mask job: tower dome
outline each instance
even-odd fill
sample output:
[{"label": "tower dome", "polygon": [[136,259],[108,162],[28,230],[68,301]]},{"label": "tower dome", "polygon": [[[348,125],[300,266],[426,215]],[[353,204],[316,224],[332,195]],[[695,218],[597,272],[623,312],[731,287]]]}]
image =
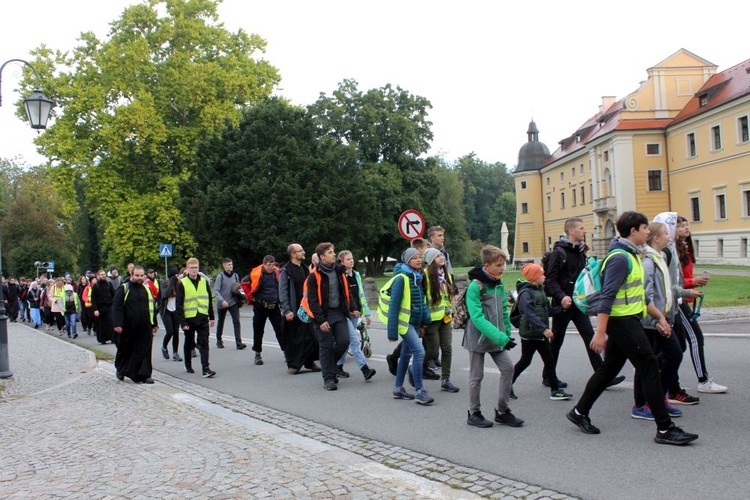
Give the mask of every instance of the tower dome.
[{"label": "tower dome", "polygon": [[514,171],[515,173],[524,171],[539,170],[546,160],[550,155],[549,149],[544,143],[538,142],[539,131],[535,123],[532,118],[527,132],[528,138],[528,142],[522,146],[519,152],[518,164]]}]

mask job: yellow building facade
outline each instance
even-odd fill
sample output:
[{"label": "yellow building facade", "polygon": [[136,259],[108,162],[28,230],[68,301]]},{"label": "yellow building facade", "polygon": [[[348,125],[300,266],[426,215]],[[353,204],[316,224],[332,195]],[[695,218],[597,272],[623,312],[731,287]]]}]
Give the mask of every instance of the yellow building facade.
[{"label": "yellow building facade", "polygon": [[[647,71],[648,77],[634,92],[623,98],[603,97],[598,112],[587,120],[571,136],[560,141],[558,149],[544,159],[529,154],[533,137],[519,152],[519,162],[514,173],[518,209],[517,213],[514,258],[518,260],[539,260],[562,234],[565,220],[572,217],[581,218],[586,226],[590,255],[604,256],[615,233],[614,223],[619,213],[629,210],[641,211],[650,218],[663,211],[676,211],[692,221],[693,236],[700,262],[750,264],[747,247],[750,230],[750,143],[747,138],[747,123],[750,107],[750,75],[745,71],[750,61],[716,74],[717,66],[682,48]],[[537,129],[533,121],[529,129]]]}]

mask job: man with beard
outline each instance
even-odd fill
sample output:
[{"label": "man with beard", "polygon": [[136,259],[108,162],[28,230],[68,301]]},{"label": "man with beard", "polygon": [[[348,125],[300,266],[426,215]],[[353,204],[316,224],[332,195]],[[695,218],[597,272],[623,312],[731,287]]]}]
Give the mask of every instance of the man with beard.
[{"label": "man with beard", "polygon": [[20,295],[20,286],[15,282],[15,278],[9,277],[7,283],[3,288],[3,298],[5,305],[7,315],[11,322],[16,322],[19,308],[18,300]]},{"label": "man with beard", "polygon": [[153,384],[151,355],[153,335],[158,331],[154,300],[151,289],[143,284],[145,277],[144,269],[140,266],[134,266],[129,282],[122,284],[115,293],[112,309],[112,319],[115,333],[119,338],[115,363],[118,379],[122,380],[126,376],[136,383]]},{"label": "man with beard", "polygon": [[285,343],[288,373],[294,375],[303,367],[315,372],[319,372],[320,368],[315,362],[319,356],[319,347],[309,323],[304,323],[296,316],[302,299],[304,283],[310,271],[303,263],[305,256],[305,251],[301,245],[294,243],[288,246],[289,262],[281,268],[279,279],[279,298],[282,317],[282,337]]},{"label": "man with beard", "polygon": [[97,280],[91,290],[90,298],[95,319],[94,323],[97,340],[100,344],[104,344],[108,341],[113,341],[114,337],[114,333],[112,328],[111,311],[115,290],[111,281],[107,277],[105,271],[100,269],[97,274]]}]

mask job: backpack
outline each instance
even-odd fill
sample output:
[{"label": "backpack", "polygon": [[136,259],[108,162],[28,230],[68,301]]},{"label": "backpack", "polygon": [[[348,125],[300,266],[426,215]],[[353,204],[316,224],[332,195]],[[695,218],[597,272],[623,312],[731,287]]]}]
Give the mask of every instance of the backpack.
[{"label": "backpack", "polygon": [[[545,253],[541,260],[541,265],[543,268],[546,277],[549,275],[550,260],[551,256],[554,252],[559,251],[562,256],[562,260],[560,264],[561,269],[562,267],[563,269],[567,261],[567,252],[562,246],[558,246],[551,250]],[[547,286],[545,283],[545,291],[547,291]]]},{"label": "backpack", "polygon": [[[603,260],[598,260],[594,257],[589,258],[586,266],[581,272],[576,280],[574,287],[573,300],[576,306],[585,314],[592,316],[597,314],[602,284],[602,269],[610,256],[616,253],[628,254],[625,250],[619,249],[612,249]],[[628,259],[629,272],[632,270],[630,260]]]},{"label": "backpack", "polygon": [[[469,287],[468,286],[457,295],[457,296],[453,298],[451,307],[452,309],[452,327],[455,329],[464,329],[469,317],[466,301],[466,295]],[[478,280],[472,280],[478,282],[480,287],[480,293],[483,301],[485,295],[486,287],[484,283]]]},{"label": "backpack", "polygon": [[512,326],[516,328],[520,328],[521,318],[522,316],[519,305],[520,293],[516,298],[510,312],[510,321]]}]

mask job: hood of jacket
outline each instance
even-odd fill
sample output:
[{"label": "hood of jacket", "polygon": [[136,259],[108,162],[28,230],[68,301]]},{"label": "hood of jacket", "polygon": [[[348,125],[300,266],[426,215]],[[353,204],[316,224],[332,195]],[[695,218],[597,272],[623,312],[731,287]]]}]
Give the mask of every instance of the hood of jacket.
[{"label": "hood of jacket", "polygon": [[576,251],[580,253],[586,253],[589,249],[585,242],[575,243],[569,240],[567,236],[563,235],[554,244],[553,249],[560,247],[569,250]]},{"label": "hood of jacket", "polygon": [[609,250],[618,249],[622,249],[636,255],[641,255],[642,249],[631,242],[628,239],[620,237],[616,237],[612,239],[610,245]]},{"label": "hood of jacket", "polygon": [[484,270],[483,266],[476,266],[468,272],[468,277],[472,280],[478,280],[484,283],[496,286],[500,284],[502,280],[497,280],[487,274]]}]

